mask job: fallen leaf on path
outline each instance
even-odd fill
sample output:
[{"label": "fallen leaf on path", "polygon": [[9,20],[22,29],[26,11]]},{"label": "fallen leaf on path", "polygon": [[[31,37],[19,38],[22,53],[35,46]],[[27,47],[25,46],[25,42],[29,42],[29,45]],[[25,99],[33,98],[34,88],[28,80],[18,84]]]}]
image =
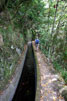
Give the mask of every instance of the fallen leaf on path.
[{"label": "fallen leaf on path", "polygon": [[44,87],[45,87],[49,84],[47,83],[45,84],[41,85]]},{"label": "fallen leaf on path", "polygon": [[10,83],[12,83],[12,80],[9,80]]},{"label": "fallen leaf on path", "polygon": [[53,101],[56,101],[56,97],[53,96]]},{"label": "fallen leaf on path", "polygon": [[49,94],[45,92],[45,96],[47,96]]},{"label": "fallen leaf on path", "polygon": [[40,99],[41,99],[45,96],[41,96]]},{"label": "fallen leaf on path", "polygon": [[53,91],[48,90],[48,93],[53,93]]}]

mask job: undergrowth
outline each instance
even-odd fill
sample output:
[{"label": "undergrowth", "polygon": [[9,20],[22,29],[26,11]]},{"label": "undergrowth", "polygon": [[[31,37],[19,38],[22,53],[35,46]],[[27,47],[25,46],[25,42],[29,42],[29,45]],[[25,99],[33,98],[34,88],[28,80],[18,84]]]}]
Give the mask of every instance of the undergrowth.
[{"label": "undergrowth", "polygon": [[57,71],[58,73],[59,71],[61,75],[65,81],[66,85],[67,83],[67,73],[66,69],[61,66],[60,67],[60,63],[59,65],[58,63],[54,61],[53,63],[54,67]]}]

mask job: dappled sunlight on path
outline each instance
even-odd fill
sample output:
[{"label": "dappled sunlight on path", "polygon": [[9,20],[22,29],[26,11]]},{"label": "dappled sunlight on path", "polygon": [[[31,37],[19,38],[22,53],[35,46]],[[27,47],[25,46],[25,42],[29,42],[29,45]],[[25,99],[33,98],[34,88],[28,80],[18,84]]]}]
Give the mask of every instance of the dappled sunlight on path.
[{"label": "dappled sunlight on path", "polygon": [[63,80],[60,81],[59,79],[59,75],[55,73],[54,69],[53,71],[53,66],[52,65],[48,65],[47,58],[39,51],[37,52],[36,53],[37,57],[40,71],[41,79],[41,91],[40,89],[41,94],[40,101],[65,101],[63,97],[61,96],[59,92],[59,88],[63,86],[64,82],[63,84]]}]

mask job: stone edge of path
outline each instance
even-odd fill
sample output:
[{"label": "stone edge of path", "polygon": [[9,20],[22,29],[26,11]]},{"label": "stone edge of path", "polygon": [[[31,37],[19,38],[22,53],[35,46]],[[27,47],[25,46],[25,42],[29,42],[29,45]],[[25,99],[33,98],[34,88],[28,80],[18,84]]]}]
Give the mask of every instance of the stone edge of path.
[{"label": "stone edge of path", "polygon": [[0,94],[0,101],[12,101],[12,99],[13,97],[19,82],[20,78],[23,68],[26,56],[28,48],[27,46],[26,49],[24,52],[24,54],[21,59],[21,62],[17,67],[15,71],[15,74],[13,78],[10,83],[9,83],[7,88],[1,93],[3,94]]},{"label": "stone edge of path", "polygon": [[34,55],[36,64],[36,70],[37,74],[36,72],[37,76],[37,81],[36,85],[37,83],[36,88],[36,92],[35,101],[40,101],[40,86],[41,88],[40,83],[40,78],[41,80],[40,75],[40,71],[38,62],[35,50],[34,40],[32,43]]},{"label": "stone edge of path", "polygon": [[[56,71],[52,64],[53,63],[49,63],[47,57],[46,58],[42,52],[40,53],[43,55],[43,59],[47,58],[46,59],[46,63],[49,65],[47,66],[51,68],[48,69],[53,73],[55,74],[55,72],[58,76],[57,81],[58,79],[59,85],[58,86],[58,90],[59,94],[63,97],[65,101],[67,101],[67,84],[65,84],[65,82],[63,78],[60,73]],[[62,86],[59,86],[60,85]]]},{"label": "stone edge of path", "polygon": [[[40,101],[41,91],[40,93],[41,88],[40,81],[41,79],[40,74],[41,76],[39,67],[37,57],[35,50],[36,52],[34,40],[32,43],[33,44],[33,48],[36,62],[37,66],[37,83],[36,96],[35,101]],[[67,85],[65,85],[65,83],[61,75],[62,74],[57,73],[58,77],[58,81],[62,83],[62,82],[64,83],[60,85],[62,85],[59,89],[59,93],[63,98],[64,96],[65,101],[67,101]],[[49,68],[50,66],[49,70],[53,72],[56,72],[56,70],[54,69],[52,64],[50,64],[52,63],[48,64],[48,61],[46,57],[45,58],[43,53],[42,56],[43,54],[43,59],[46,58],[46,62],[48,65]],[[39,83],[39,84],[38,85],[38,83]],[[59,88],[59,85],[58,86]]]}]

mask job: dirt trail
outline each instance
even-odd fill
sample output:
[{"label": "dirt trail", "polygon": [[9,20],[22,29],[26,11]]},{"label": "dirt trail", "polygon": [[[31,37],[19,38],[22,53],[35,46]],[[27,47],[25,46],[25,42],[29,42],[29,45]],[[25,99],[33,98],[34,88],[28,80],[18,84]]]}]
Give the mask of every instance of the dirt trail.
[{"label": "dirt trail", "polygon": [[64,84],[62,79],[61,76],[59,80],[59,74],[57,74],[53,68],[52,64],[48,65],[48,63],[47,58],[40,52],[42,51],[37,51],[39,52],[36,52],[38,62],[40,71],[41,79],[40,83],[41,81],[41,91],[40,89],[41,94],[40,101],[65,101],[63,97],[60,95],[59,90]]}]

